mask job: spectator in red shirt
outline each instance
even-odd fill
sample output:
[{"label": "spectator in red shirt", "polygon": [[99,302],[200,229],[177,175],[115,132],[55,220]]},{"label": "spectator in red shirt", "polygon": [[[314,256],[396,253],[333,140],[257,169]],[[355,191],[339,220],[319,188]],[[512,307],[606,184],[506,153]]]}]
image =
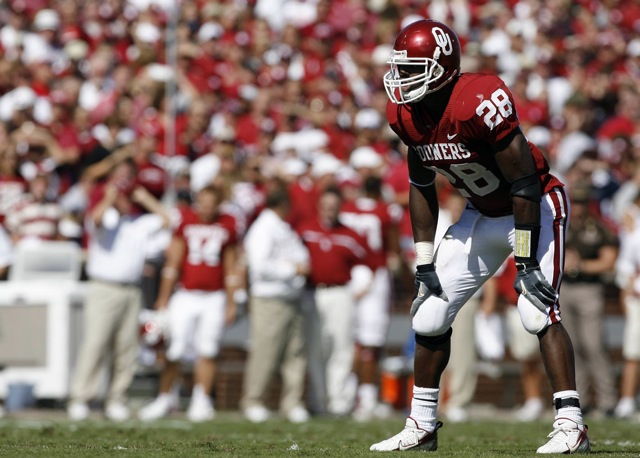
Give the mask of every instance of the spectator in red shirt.
[{"label": "spectator in red shirt", "polygon": [[0,280],[6,280],[9,269],[13,261],[13,245],[7,233],[2,225],[0,223]]},{"label": "spectator in red shirt", "polygon": [[[18,172],[18,159],[14,144],[10,146],[5,144],[0,153],[0,222],[4,221],[6,213],[19,199],[22,194],[26,191],[27,186],[25,180]],[[0,123],[0,130],[5,126]]]},{"label": "spectator in red shirt", "polygon": [[94,182],[100,180],[105,176],[117,165],[124,161],[131,160],[135,166],[136,172],[136,183],[142,186],[154,196],[159,199],[163,196],[167,182],[167,176],[165,170],[151,162],[151,157],[155,149],[156,142],[154,138],[143,135],[139,135],[133,144],[128,144],[108,154],[106,157],[87,168],[84,173],[84,178]]},{"label": "spectator in red shirt", "polygon": [[404,263],[412,268],[415,259],[415,255],[413,245],[413,236],[409,214],[409,197],[410,185],[408,173],[407,156],[407,147],[401,146],[400,151],[396,159],[389,166],[386,170],[383,176],[383,187],[386,193],[389,195],[392,202],[400,206],[402,210],[402,217],[398,227],[401,253]]},{"label": "spectator in red shirt", "polygon": [[167,176],[165,170],[152,162],[154,156],[157,152],[157,141],[155,137],[142,134],[144,135],[139,135],[133,145],[133,154],[132,158],[137,168],[137,181],[157,198],[161,198],[165,191],[167,183]]},{"label": "spectator in red shirt", "polygon": [[290,185],[289,190],[291,198],[292,211],[290,217],[290,222],[294,227],[316,216],[317,203],[320,195],[323,191],[336,185],[336,173],[341,166],[341,162],[331,155],[325,154],[318,154],[315,159],[309,174],[305,173],[300,176]]},{"label": "spectator in red shirt", "polygon": [[45,174],[38,174],[28,182],[28,193],[23,195],[14,206],[10,208],[6,215],[5,224],[10,236],[14,243],[27,239],[48,240],[54,240],[58,238],[58,225],[62,217],[62,207],[56,202],[51,200],[47,194],[49,183],[49,176]]}]

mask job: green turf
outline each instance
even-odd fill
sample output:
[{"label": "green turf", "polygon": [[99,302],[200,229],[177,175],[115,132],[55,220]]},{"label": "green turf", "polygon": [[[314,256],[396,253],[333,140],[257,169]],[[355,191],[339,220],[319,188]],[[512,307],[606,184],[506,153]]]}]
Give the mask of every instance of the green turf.
[{"label": "green turf", "polygon": [[[245,422],[236,413],[221,413],[213,422],[194,425],[182,420],[171,419],[149,424],[132,421],[118,425],[98,419],[76,424],[65,420],[0,420],[0,456],[43,457],[83,457],[116,456],[163,457],[248,457],[252,456],[271,457],[357,457],[382,455],[367,451],[371,444],[398,432],[403,423],[402,418],[366,423],[356,423],[350,420],[314,419],[305,425],[293,425],[280,420],[271,420],[258,426]],[[550,428],[550,421],[522,424],[482,420],[463,424],[445,424],[439,435],[439,449],[432,456],[449,457],[491,457],[534,456],[536,448],[543,443]],[[640,424],[626,421],[601,420],[590,422],[590,435],[593,453],[600,457],[640,457]]]}]

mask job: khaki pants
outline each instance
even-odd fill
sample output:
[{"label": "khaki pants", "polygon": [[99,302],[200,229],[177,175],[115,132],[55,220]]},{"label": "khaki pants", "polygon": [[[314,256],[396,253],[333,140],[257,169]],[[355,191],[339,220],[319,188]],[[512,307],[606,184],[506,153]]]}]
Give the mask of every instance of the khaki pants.
[{"label": "khaki pants", "polygon": [[91,280],[84,310],[84,335],[71,388],[71,400],[77,402],[87,402],[96,396],[100,379],[101,370],[107,356],[111,355],[111,371],[106,398],[107,402],[118,401],[123,403],[126,399],[126,393],[135,374],[138,351],[139,319],[141,304],[141,293],[138,286],[128,286]]},{"label": "khaki pants", "polygon": [[277,298],[268,298],[252,297],[250,312],[250,348],[244,382],[243,409],[264,404],[264,397],[271,381],[276,374],[280,373],[282,380],[280,411],[285,415],[293,408],[299,406],[304,407],[304,388],[306,369],[306,358],[303,334],[303,318],[300,301],[289,301]]}]

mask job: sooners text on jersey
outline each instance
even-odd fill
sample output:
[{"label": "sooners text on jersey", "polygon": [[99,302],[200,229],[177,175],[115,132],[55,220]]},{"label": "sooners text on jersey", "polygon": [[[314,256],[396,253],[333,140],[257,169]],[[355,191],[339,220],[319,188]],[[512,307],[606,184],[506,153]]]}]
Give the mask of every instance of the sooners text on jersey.
[{"label": "sooners text on jersey", "polygon": [[[458,80],[442,118],[438,123],[432,121],[420,103],[399,105],[389,102],[387,106],[387,118],[391,127],[409,148],[409,167],[411,181],[417,184],[426,184],[419,173],[425,168],[441,173],[481,212],[489,216],[499,216],[513,213],[510,192],[510,184],[501,173],[494,158],[494,152],[505,148],[520,128],[512,95],[502,80],[495,75],[464,73]],[[562,183],[549,172],[549,167],[541,151],[533,144],[529,143],[544,194]]]}]

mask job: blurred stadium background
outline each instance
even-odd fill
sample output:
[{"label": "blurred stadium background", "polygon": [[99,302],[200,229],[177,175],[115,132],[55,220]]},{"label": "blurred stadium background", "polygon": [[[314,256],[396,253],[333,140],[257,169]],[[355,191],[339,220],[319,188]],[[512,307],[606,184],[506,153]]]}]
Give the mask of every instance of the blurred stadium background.
[{"label": "blurred stadium background", "polygon": [[[94,175],[95,167],[116,151],[143,151],[146,175],[138,178],[171,209],[189,184],[184,177],[197,175],[190,165],[220,141],[232,143],[234,167],[228,178],[237,191],[231,198],[249,222],[254,215],[263,181],[277,175],[292,181],[304,174],[315,180],[313,165],[329,153],[341,162],[332,176],[339,185],[353,177],[348,156],[357,146],[372,146],[384,161],[380,170],[389,200],[399,202],[401,190],[395,183],[403,170],[402,148],[384,123],[386,96],[381,79],[393,38],[403,25],[419,17],[431,17],[451,24],[463,41],[463,70],[497,73],[511,86],[525,134],[545,150],[554,172],[570,184],[587,180],[593,187],[598,214],[617,233],[630,200],[620,190],[640,189],[640,1],[470,0],[441,1],[385,0],[5,0],[0,5],[0,218],[9,237],[2,258],[6,278],[0,285],[0,397],[7,397],[10,386],[31,385],[39,406],[60,406],[66,398],[82,331],[84,216],[101,175]],[[226,332],[215,393],[218,409],[237,409],[247,345],[247,323],[245,317]],[[507,353],[505,360],[483,364],[474,402],[510,409],[522,402],[518,366]],[[17,203],[39,175],[48,177],[47,200],[58,205],[54,234],[27,233],[11,225]],[[394,313],[385,356],[400,356],[410,330],[407,314],[411,280],[397,275]],[[623,323],[618,291],[611,278],[607,280],[606,344],[619,376]],[[141,347],[140,370],[130,391],[135,398],[147,398],[155,394],[158,371],[148,350]],[[150,263],[144,286],[149,307],[156,285],[156,264]],[[404,406],[409,373],[399,376],[398,409]],[[412,265],[411,252],[403,252],[403,264]],[[277,383],[269,407],[275,407]]]}]

